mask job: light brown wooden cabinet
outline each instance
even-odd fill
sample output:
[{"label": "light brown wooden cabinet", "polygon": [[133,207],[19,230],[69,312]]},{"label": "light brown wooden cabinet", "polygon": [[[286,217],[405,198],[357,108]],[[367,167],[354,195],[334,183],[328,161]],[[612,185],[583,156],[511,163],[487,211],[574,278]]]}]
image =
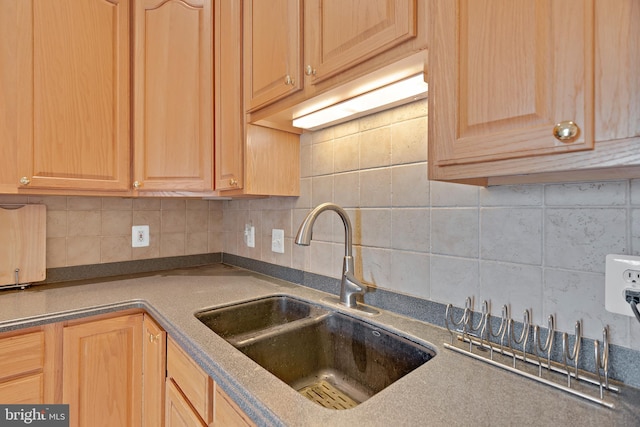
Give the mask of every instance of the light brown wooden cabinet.
[{"label": "light brown wooden cabinet", "polygon": [[416,36],[417,32],[417,6],[415,0],[382,0],[352,1],[308,0],[305,4],[305,71],[312,85],[336,75]]},{"label": "light brown wooden cabinet", "polygon": [[67,325],[63,331],[63,402],[69,404],[70,426],[102,425],[107,426],[136,426],[141,424],[142,416],[142,330],[143,314],[135,314],[125,316]]},{"label": "light brown wooden cabinet", "polygon": [[216,3],[216,76],[215,80],[216,102],[215,114],[216,132],[216,190],[223,196],[299,196],[300,167],[299,152],[299,136],[291,132],[246,124],[244,106],[242,99],[242,68],[243,31],[243,12],[240,2],[218,1]]},{"label": "light brown wooden cabinet", "polygon": [[164,425],[165,379],[166,375],[167,333],[145,312],[143,321],[142,354],[143,363],[142,406],[142,427],[155,427]]},{"label": "light brown wooden cabinet", "polygon": [[[278,17],[265,22],[254,18],[249,8],[245,13],[245,81],[249,89],[246,95],[250,123],[292,131],[291,119],[300,109],[307,110],[301,104],[319,95],[328,94],[328,103],[335,103],[358,94],[361,85],[371,82],[360,82],[372,73],[425,49],[427,45],[426,36],[427,23],[425,2],[413,0],[330,1],[326,0],[314,0],[304,1],[302,14],[300,2],[281,0],[279,4],[282,11]],[[270,61],[253,43],[258,43],[263,49],[267,46],[280,54]],[[274,33],[278,35],[273,46],[269,44]],[[297,64],[299,68],[293,71],[293,64]]]},{"label": "light brown wooden cabinet", "polygon": [[[212,379],[179,347],[173,339],[169,338],[167,342],[167,380],[171,380],[197,415],[207,426],[213,419],[213,396],[214,384]],[[169,404],[167,401],[167,420],[169,416]]]},{"label": "light brown wooden cabinet", "polygon": [[31,193],[130,195],[134,191],[211,195],[213,187],[213,0],[162,1],[88,0],[83,2],[18,0],[8,0],[0,3],[0,85],[3,95],[0,99],[0,147],[5,155],[0,170],[0,193]]},{"label": "light brown wooden cabinet", "polygon": [[302,59],[302,0],[244,0],[243,4],[244,38],[244,62],[250,66],[245,69],[245,94],[247,101],[247,110],[253,110],[301,90],[303,86]]},{"label": "light brown wooden cabinet", "polygon": [[255,425],[250,419],[224,391],[169,337],[167,345],[167,368],[165,414],[165,427],[186,426],[251,426]]},{"label": "light brown wooden cabinet", "polygon": [[59,403],[69,404],[70,426],[156,426],[230,425],[253,426],[253,422],[221,388],[183,351],[149,315],[135,311],[117,312],[0,334],[0,402],[7,404],[36,404]]},{"label": "light brown wooden cabinet", "polygon": [[[435,0],[430,2],[431,35],[429,70],[429,179],[457,181],[483,185],[509,183],[606,179],[639,176],[640,157],[636,148],[640,140],[640,116],[628,113],[640,110],[640,83],[637,78],[640,71],[640,58],[637,41],[640,37],[638,26],[633,24],[640,16],[632,0],[541,2],[532,0],[516,3],[507,0],[459,1]],[[572,121],[579,127],[576,137],[565,140],[554,136],[555,124]]]},{"label": "light brown wooden cabinet", "polygon": [[134,108],[133,114],[134,142],[134,188],[141,192],[148,191],[187,191],[200,192],[213,190],[213,13],[212,0],[185,0],[177,1],[155,0],[141,0],[134,3]]},{"label": "light brown wooden cabinet", "polygon": [[242,1],[231,1],[215,0],[215,9],[215,99],[215,190],[231,190],[242,189],[244,184],[244,112],[242,92],[243,84],[243,74],[241,53],[243,44],[242,23]]},{"label": "light brown wooden cabinet", "polygon": [[176,384],[171,378],[167,378],[166,383],[165,422],[164,427],[207,427],[207,425],[198,414]]},{"label": "light brown wooden cabinet", "polygon": [[214,426],[237,427],[248,427],[255,426],[255,424],[221,388],[215,383],[214,408]]},{"label": "light brown wooden cabinet", "polygon": [[55,340],[51,339],[56,330],[52,324],[47,326],[35,328],[24,331],[14,331],[0,334],[0,401],[4,404],[41,404],[53,402],[60,396],[55,392],[56,376],[55,361],[56,353]]},{"label": "light brown wooden cabinet", "polygon": [[128,189],[130,179],[129,144],[130,135],[129,112],[130,87],[129,82],[130,44],[129,29],[130,3],[126,0],[116,1],[90,0],[79,2],[8,0],[0,4],[0,146],[4,155],[0,175],[0,191],[11,193],[31,189],[120,191]]}]

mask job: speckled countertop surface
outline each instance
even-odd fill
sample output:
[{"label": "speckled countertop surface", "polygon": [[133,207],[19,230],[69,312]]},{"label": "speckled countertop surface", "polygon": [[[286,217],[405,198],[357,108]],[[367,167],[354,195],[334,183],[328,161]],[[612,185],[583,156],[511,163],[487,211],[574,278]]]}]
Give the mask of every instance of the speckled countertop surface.
[{"label": "speckled countertop surface", "polygon": [[205,267],[106,280],[35,287],[24,291],[7,291],[0,293],[0,331],[14,329],[110,311],[136,307],[146,309],[167,331],[239,404],[260,425],[323,426],[478,425],[482,426],[511,425],[599,425],[640,426],[640,390],[623,387],[621,394],[610,399],[616,406],[615,410],[602,407],[445,349],[442,344],[450,337],[445,330],[405,317],[385,312],[368,321],[379,324],[420,341],[428,341],[438,354],[435,358],[353,409],[338,411],[323,408],[309,401],[217,336],[195,318],[193,313],[202,309],[275,294],[286,294],[315,301],[327,295],[323,292],[220,264]]}]

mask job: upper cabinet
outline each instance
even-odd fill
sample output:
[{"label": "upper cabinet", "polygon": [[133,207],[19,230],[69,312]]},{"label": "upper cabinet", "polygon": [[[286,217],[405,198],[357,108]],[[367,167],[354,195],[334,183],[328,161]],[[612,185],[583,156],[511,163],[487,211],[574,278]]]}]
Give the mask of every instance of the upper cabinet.
[{"label": "upper cabinet", "polygon": [[572,0],[550,2],[497,0],[435,0],[430,2],[429,91],[429,179],[486,184],[575,180],[622,177],[625,172],[616,167],[640,165],[640,154],[632,147],[640,142],[640,116],[628,113],[640,110],[639,83],[640,61],[637,43],[640,32],[633,23],[640,13],[630,0],[617,0],[612,2]]},{"label": "upper cabinet", "polygon": [[[243,31],[242,22],[246,23],[246,7],[262,7],[269,2],[239,2],[221,1],[216,3],[216,28],[215,47],[216,67],[215,80],[216,102],[215,115],[216,189],[220,195],[233,197],[256,196],[299,196],[300,174],[300,151],[298,134],[245,123],[245,102],[250,103],[250,96],[246,97],[244,103],[242,81],[243,59],[251,58],[243,48],[247,41],[247,30]],[[249,90],[251,78],[245,75],[245,91]],[[274,3],[285,6],[292,2]],[[264,51],[259,55],[267,55]],[[251,72],[245,68],[245,73]]]},{"label": "upper cabinet", "polygon": [[315,84],[337,74],[405,41],[415,37],[417,32],[416,0],[356,0],[352,1],[328,0],[307,0],[305,6],[305,74],[310,77],[310,83]]},{"label": "upper cabinet", "polygon": [[[426,2],[413,0],[304,0],[253,1],[245,0],[244,22],[245,46],[245,60],[244,69],[247,94],[246,108],[249,113],[249,123],[293,131],[290,120],[301,110],[308,111],[307,101],[315,105],[318,96],[327,97],[319,103],[335,103],[371,89],[373,80],[380,82],[387,76],[375,73],[427,48]],[[400,66],[386,74],[393,74],[396,80],[410,76],[403,74]],[[424,60],[420,59],[420,71],[423,71]],[[382,84],[394,82],[389,79]]]},{"label": "upper cabinet", "polygon": [[135,2],[134,93],[134,121],[134,188],[140,191],[190,191],[199,192],[212,190],[213,162],[213,13],[211,0],[141,0]]},{"label": "upper cabinet", "polygon": [[245,68],[245,95],[247,99],[247,110],[253,110],[297,91],[302,88],[302,0],[244,0],[244,46],[243,53],[245,63],[251,66]]},{"label": "upper cabinet", "polygon": [[129,79],[130,52],[129,47],[129,2],[125,0],[90,0],[74,2],[21,0],[7,0],[0,3],[0,142],[5,160],[0,168],[0,191],[15,192],[19,189],[127,190],[130,170]]}]

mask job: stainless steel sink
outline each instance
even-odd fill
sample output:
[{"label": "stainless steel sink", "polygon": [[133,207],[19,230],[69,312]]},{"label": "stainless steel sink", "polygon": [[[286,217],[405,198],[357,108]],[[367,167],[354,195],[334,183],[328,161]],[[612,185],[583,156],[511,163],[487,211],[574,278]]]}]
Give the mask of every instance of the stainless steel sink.
[{"label": "stainless steel sink", "polygon": [[198,319],[253,360],[290,386],[320,405],[335,409],[347,409],[353,407],[369,398],[431,359],[436,354],[432,349],[374,325],[327,308],[285,296],[278,296],[251,301],[216,309],[195,313]]}]

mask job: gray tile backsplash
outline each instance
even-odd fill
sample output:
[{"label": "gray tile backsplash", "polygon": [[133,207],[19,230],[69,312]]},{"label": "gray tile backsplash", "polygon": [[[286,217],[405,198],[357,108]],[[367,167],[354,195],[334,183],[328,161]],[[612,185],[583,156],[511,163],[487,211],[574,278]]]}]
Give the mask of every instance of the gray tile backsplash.
[{"label": "gray tile backsplash", "polygon": [[[357,275],[376,287],[462,307],[467,296],[475,297],[477,310],[482,299],[491,299],[494,314],[499,315],[502,304],[510,303],[514,319],[519,319],[524,309],[532,309],[534,323],[545,326],[548,314],[555,314],[559,329],[572,333],[575,321],[582,318],[585,336],[600,339],[602,326],[609,324],[613,344],[640,350],[640,324],[633,318],[609,313],[604,310],[604,269],[606,253],[640,254],[640,180],[570,184],[515,185],[484,188],[427,181],[426,101],[415,103],[302,136],[301,163],[302,171],[301,194],[300,198],[278,198],[224,202],[224,252],[338,278],[344,251],[342,223],[337,216],[326,212],[318,220],[310,247],[298,247],[293,242],[298,226],[311,207],[331,200],[346,208],[353,224]],[[273,258],[268,243],[249,253],[243,244],[242,233],[245,220],[252,219],[263,242],[270,243],[271,227],[276,218],[282,218],[289,255]]]}]

